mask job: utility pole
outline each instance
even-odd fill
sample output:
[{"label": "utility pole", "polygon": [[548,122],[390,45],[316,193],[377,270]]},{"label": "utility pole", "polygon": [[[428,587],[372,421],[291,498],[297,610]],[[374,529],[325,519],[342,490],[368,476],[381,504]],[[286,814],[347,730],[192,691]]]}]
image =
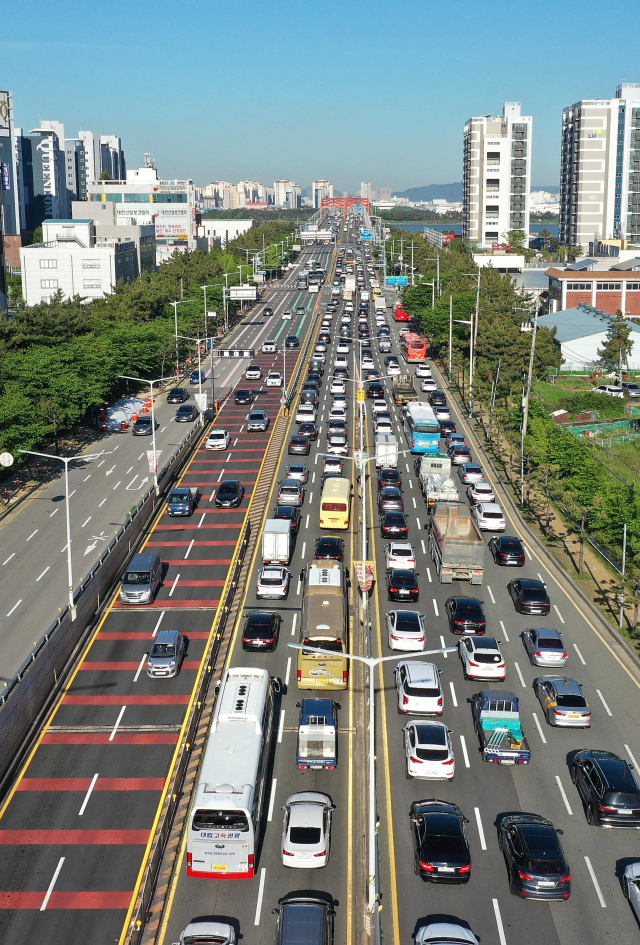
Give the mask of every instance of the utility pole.
[{"label": "utility pole", "polygon": [[414,243],[412,240],[411,247],[411,252],[412,284],[412,288],[415,284],[414,275]]},{"label": "utility pole", "polygon": [[533,367],[535,354],[535,349],[538,321],[539,307],[537,302],[534,316],[528,373],[526,386],[522,401],[523,413],[521,435],[521,505],[524,505],[525,486],[524,463],[524,448],[528,419],[529,402],[532,382]]},{"label": "utility pole", "polygon": [[450,294],[449,317],[449,348],[448,369],[448,373],[449,383],[452,379],[452,337],[453,309],[453,305],[452,294]]}]

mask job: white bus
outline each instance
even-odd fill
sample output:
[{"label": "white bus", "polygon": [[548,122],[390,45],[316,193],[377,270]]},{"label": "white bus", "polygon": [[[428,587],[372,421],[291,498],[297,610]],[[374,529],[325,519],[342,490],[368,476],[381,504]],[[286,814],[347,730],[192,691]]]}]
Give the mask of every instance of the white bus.
[{"label": "white bus", "polygon": [[259,840],[266,776],[270,758],[274,711],[274,691],[279,691],[279,681],[271,679],[266,669],[235,667],[226,670],[223,676],[188,818],[187,859],[187,875],[206,878],[252,878],[255,871],[255,853]]}]

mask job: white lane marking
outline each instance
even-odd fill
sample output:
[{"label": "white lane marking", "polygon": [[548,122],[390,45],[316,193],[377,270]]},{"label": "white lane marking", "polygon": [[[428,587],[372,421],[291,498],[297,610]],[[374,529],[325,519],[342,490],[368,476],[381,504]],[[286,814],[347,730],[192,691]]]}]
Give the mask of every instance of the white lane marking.
[{"label": "white lane marking", "polygon": [[312,475],[312,479],[311,481],[313,485],[315,483],[315,479],[316,475],[315,470]]},{"label": "white lane marking", "polygon": [[309,502],[311,503],[313,499],[313,491],[311,491],[309,495]]},{"label": "white lane marking", "polygon": [[502,620],[499,621],[504,638],[505,642],[509,643],[510,642],[506,629]]},{"label": "white lane marking", "polygon": [[586,663],[577,645],[574,642],[573,646],[582,664],[586,666]]},{"label": "white lane marking", "polygon": [[214,490],[211,494],[208,501],[212,501],[215,495],[215,490],[216,492],[215,488]]},{"label": "white lane marking", "polygon": [[417,526],[419,530],[421,530],[421,526],[420,519],[416,517]]},{"label": "white lane marking", "polygon": [[565,623],[564,619],[561,614],[557,606],[558,605],[553,604],[555,612],[556,610],[557,615],[563,625]]},{"label": "white lane marking", "polygon": [[235,447],[236,443],[237,445],[238,440],[237,436],[234,440],[233,444],[231,444]]},{"label": "white lane marking", "polygon": [[109,471],[105,471],[105,476],[107,476],[111,474],[116,467],[117,464],[114,464]]},{"label": "white lane marking", "polygon": [[75,494],[77,490],[74,489],[69,495],[69,499],[70,498]]},{"label": "white lane marking", "polygon": [[260,921],[261,909],[264,891],[266,872],[266,868],[262,867],[261,871],[258,895],[254,923],[255,926],[260,926]]},{"label": "white lane marking", "polygon": [[82,481],[84,482],[88,481],[89,478],[91,478],[91,474],[87,474],[89,475]]},{"label": "white lane marking", "polygon": [[495,600],[491,587],[487,585],[487,589],[490,596],[493,604],[497,603],[495,601]]},{"label": "white lane marking", "polygon": [[111,733],[109,737],[109,741],[112,741],[114,738],[125,711],[126,706],[122,706],[122,707],[118,716],[115,724]]},{"label": "white lane marking", "polygon": [[50,513],[49,517],[51,517],[56,514],[59,509],[57,508]]},{"label": "white lane marking", "polygon": [[[443,636],[441,634],[440,639],[441,647],[444,649],[446,646],[445,641]],[[447,657],[448,659],[448,653],[446,652],[442,654],[446,660]]]},{"label": "white lane marking", "polygon": [[288,657],[287,663],[287,667],[285,677],[285,685],[288,685],[289,683],[291,667],[292,659],[291,657]]},{"label": "white lane marking", "polygon": [[239,430],[238,432],[241,433],[242,433],[242,432],[244,428],[244,423]]},{"label": "white lane marking", "polygon": [[522,675],[518,662],[514,662],[519,679],[521,684],[523,688],[526,688],[526,684]]},{"label": "white lane marking", "polygon": [[100,502],[98,507],[100,508],[107,500],[106,498]]},{"label": "white lane marking", "polygon": [[540,722],[538,718],[537,713],[534,712],[532,713],[536,727],[537,727],[538,733],[543,743],[544,744],[548,743],[542,729]]},{"label": "white lane marking", "polygon": [[141,673],[146,660],[147,660],[147,653],[142,658],[139,665],[133,680],[136,683]]},{"label": "white lane marking", "polygon": [[439,615],[439,612],[437,602],[435,598],[433,600],[433,605],[435,613],[435,614],[438,618]]},{"label": "white lane marking", "polygon": [[2,566],[5,566],[12,558],[16,556],[16,553],[14,552],[4,561]]},{"label": "white lane marking", "polygon": [[159,617],[155,627],[152,634],[152,637],[155,637],[157,633],[161,623],[165,615],[165,611],[162,611]]},{"label": "white lane marking", "polygon": [[[107,461],[103,459],[100,463],[97,464],[97,468],[99,468]],[[139,460],[144,454],[144,453],[140,455]]]},{"label": "white lane marking", "polygon": [[479,808],[475,807],[474,809],[480,841],[481,849],[486,851],[487,849],[486,841],[482,822],[480,813]]},{"label": "white lane marking", "polygon": [[269,804],[267,821],[268,819],[269,823],[272,819],[273,812],[276,793],[277,783],[277,778],[273,778],[272,782],[271,795]]},{"label": "white lane marking", "polygon": [[449,683],[451,694],[452,700],[454,707],[458,707],[457,697],[456,694],[453,681],[450,681]]},{"label": "white lane marking", "polygon": [[221,471],[217,481],[220,482],[225,471],[225,470],[224,466]]},{"label": "white lane marking", "polygon": [[417,508],[417,505],[416,500],[414,496],[412,496],[412,500],[413,502],[414,508]]},{"label": "white lane marking", "polygon": [[532,557],[526,545],[523,545],[525,552],[530,561],[531,559],[532,561]]},{"label": "white lane marking", "polygon": [[41,574],[36,578],[36,582],[39,582],[44,575],[50,570],[50,566],[47,566]]},{"label": "white lane marking", "polygon": [[566,809],[569,815],[573,815],[572,809],[570,805],[565,791],[561,781],[560,777],[556,775],[555,778],[558,788],[560,792]]},{"label": "white lane marking", "polygon": [[[405,465],[407,473],[411,472],[410,471],[410,468],[408,463],[405,463]],[[395,410],[394,408],[394,412],[395,414]]]},{"label": "white lane marking", "polygon": [[636,770],[638,769],[638,765],[631,751],[630,747],[626,744],[624,746],[626,751],[630,758]]},{"label": "white lane marking", "polygon": [[66,543],[61,550],[61,553],[64,553],[67,549],[69,543]]},{"label": "white lane marking", "polygon": [[463,735],[459,735],[460,739],[463,756],[466,768],[470,768],[470,763],[466,743],[465,737]]},{"label": "white lane marking", "polygon": [[606,903],[605,901],[594,871],[589,857],[585,855],[584,857],[587,868],[591,877],[598,899],[602,908],[606,908]]},{"label": "white lane marking", "polygon": [[13,613],[22,602],[21,598],[6,615],[8,617],[12,615]]},{"label": "white lane marking", "polygon": [[113,488],[114,491],[120,486],[122,481],[117,481],[119,482],[115,484]]},{"label": "white lane marking", "polygon": [[40,911],[45,911],[57,880],[65,860],[64,855],[59,861],[50,883],[40,907]]},{"label": "white lane marking", "polygon": [[79,816],[83,815],[98,778],[99,776],[97,772],[93,777],[84,799],[78,815]]},{"label": "white lane marking", "polygon": [[35,531],[30,534],[30,535],[26,540],[27,542],[37,533],[39,529],[36,529]]},{"label": "white lane marking", "polygon": [[230,452],[227,457],[226,461],[224,462],[229,462],[232,455],[232,453]]},{"label": "white lane marking", "polygon": [[89,516],[82,525],[81,527],[84,528],[88,523],[91,519],[91,516]]},{"label": "white lane marking", "polygon": [[187,559],[193,546],[194,542],[193,538],[190,543],[184,556],[184,559]]},{"label": "white lane marking", "polygon": [[180,577],[180,573],[178,573],[174,581],[168,596],[170,597],[172,596],[174,592]]},{"label": "white lane marking", "polygon": [[304,561],[306,546],[306,542],[303,542],[301,556]]},{"label": "white lane marking", "polygon": [[305,527],[308,528],[309,526],[309,521],[310,517],[308,513],[306,517],[306,522]]},{"label": "white lane marking", "polygon": [[499,906],[497,898],[492,900],[494,910],[500,945],[507,945],[506,940],[502,919]]},{"label": "white lane marking", "polygon": [[[421,544],[422,551],[426,556],[426,549],[425,544],[423,539],[421,539]],[[429,579],[431,582],[430,572],[428,568],[427,567],[427,571],[429,575]]]},{"label": "white lane marking", "polygon": [[127,490],[130,489],[133,484],[139,476],[137,473],[126,487]]},{"label": "white lane marking", "polygon": [[285,711],[283,708],[280,713],[280,717],[277,740],[280,744],[282,741],[283,731],[284,727]]},{"label": "white lane marking", "polygon": [[413,484],[411,479],[409,479],[409,486],[412,490],[413,488]]},{"label": "white lane marking", "polygon": [[139,461],[145,455],[143,451],[138,457],[137,460]]},{"label": "white lane marking", "polygon": [[161,433],[165,431],[166,427],[167,426],[163,426],[160,430],[159,433]]},{"label": "white lane marking", "polygon": [[298,616],[296,612],[293,616],[292,625],[291,635],[295,635],[296,625]]},{"label": "white lane marking", "polygon": [[203,512],[200,520],[197,527],[200,528],[202,525],[205,518],[205,514],[207,514]]},{"label": "white lane marking", "polygon": [[596,691],[609,717],[612,717],[612,713],[603,696],[600,690],[596,688]]},{"label": "white lane marking", "polygon": [[119,444],[115,446],[114,447],[114,452],[118,449],[120,444]]},{"label": "white lane marking", "polygon": [[301,590],[301,582],[302,584],[300,577],[298,579],[296,591],[296,595],[299,595]]},{"label": "white lane marking", "polygon": [[132,470],[135,467],[131,466],[127,471],[126,474],[129,474]]}]

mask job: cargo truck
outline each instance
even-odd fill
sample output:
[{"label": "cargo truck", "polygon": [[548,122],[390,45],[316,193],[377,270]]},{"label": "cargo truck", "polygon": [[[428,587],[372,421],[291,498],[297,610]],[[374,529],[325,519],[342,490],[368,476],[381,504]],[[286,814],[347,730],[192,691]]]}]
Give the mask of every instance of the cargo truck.
[{"label": "cargo truck", "polygon": [[386,314],[386,301],[382,295],[377,295],[374,299],[374,311],[377,313]]},{"label": "cargo truck", "polygon": [[296,758],[297,768],[302,769],[324,769],[331,770],[337,768],[337,710],[341,707],[331,699],[316,699],[310,698],[296,704],[300,709]]},{"label": "cargo truck", "polygon": [[432,507],[432,512],[429,523],[429,548],[440,582],[444,584],[450,584],[455,580],[468,580],[473,584],[482,584],[484,565],[484,540],[471,515],[470,508],[463,502],[437,502]]},{"label": "cargo truck", "polygon": [[398,461],[398,443],[396,437],[392,434],[382,433],[375,436],[375,463],[376,467],[391,467],[396,468]]},{"label": "cargo truck", "polygon": [[446,455],[433,453],[429,454],[425,453],[420,455],[415,459],[414,464],[416,475],[421,478],[431,475],[450,477],[452,465],[450,457]]},{"label": "cargo truck", "polygon": [[197,487],[190,487],[178,486],[173,489],[169,495],[167,507],[167,513],[171,516],[184,516],[188,517],[192,515],[198,503],[199,497],[199,493]]},{"label": "cargo truck", "polygon": [[473,696],[471,701],[474,726],[477,732],[484,761],[507,765],[528,764],[531,758],[531,752],[521,727],[518,700],[514,693],[506,690],[483,690]]},{"label": "cargo truck", "polygon": [[418,400],[418,395],[414,385],[412,376],[407,374],[401,374],[394,377],[393,384],[393,397],[396,404],[403,405]]},{"label": "cargo truck", "polygon": [[291,549],[291,521],[286,519],[267,519],[264,526],[262,538],[262,557],[264,565],[288,565],[290,561]]},{"label": "cargo truck", "polygon": [[347,275],[343,286],[342,297],[344,301],[352,301],[356,288],[356,281],[355,276]]},{"label": "cargo truck", "polygon": [[459,502],[459,496],[455,481],[452,478],[439,475],[429,475],[420,478],[420,487],[427,507],[432,507],[438,502]]}]

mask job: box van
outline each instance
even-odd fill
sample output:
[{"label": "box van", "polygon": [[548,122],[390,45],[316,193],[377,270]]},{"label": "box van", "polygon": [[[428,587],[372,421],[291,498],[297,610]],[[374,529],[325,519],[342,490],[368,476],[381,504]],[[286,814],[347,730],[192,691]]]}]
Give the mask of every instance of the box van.
[{"label": "box van", "polygon": [[141,552],[134,555],[126,570],[120,592],[120,602],[127,604],[151,604],[162,581],[162,564],[158,553]]}]

